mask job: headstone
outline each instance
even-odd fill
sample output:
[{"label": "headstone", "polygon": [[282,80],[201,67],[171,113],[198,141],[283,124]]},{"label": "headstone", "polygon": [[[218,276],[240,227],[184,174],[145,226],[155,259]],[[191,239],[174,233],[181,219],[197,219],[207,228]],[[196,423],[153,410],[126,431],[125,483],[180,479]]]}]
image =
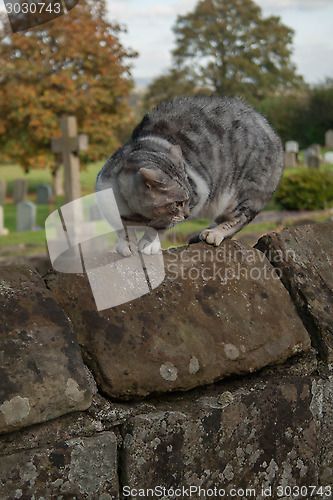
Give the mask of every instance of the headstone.
[{"label": "headstone", "polygon": [[68,203],[76,199],[80,198],[81,194],[80,181],[80,175],[79,158],[75,153],[86,150],[88,147],[88,139],[86,135],[77,135],[77,122],[74,116],[60,118],[60,125],[62,136],[51,140],[51,148],[53,153],[57,154],[61,153],[64,166],[65,178],[65,203]]},{"label": "headstone", "polygon": [[285,152],[284,155],[284,159],[285,167],[286,169],[291,168],[297,167],[297,157],[295,152]]},{"label": "headstone", "polygon": [[329,151],[325,153],[324,158],[324,162],[327,164],[333,164],[333,151]]},{"label": "headstone", "polygon": [[313,168],[319,168],[320,164],[320,160],[318,156],[314,155],[309,155],[306,163],[308,167]]},{"label": "headstone", "polygon": [[7,184],[6,186],[6,181],[2,179],[0,179],[0,205],[4,205],[5,204],[6,192]]},{"label": "headstone", "polygon": [[17,204],[22,202],[25,201],[27,193],[27,180],[25,179],[17,179],[14,181],[14,185],[13,198],[14,204]]},{"label": "headstone", "polygon": [[297,141],[287,141],[285,144],[285,149],[286,153],[296,153],[296,155],[299,151],[299,145]]},{"label": "headstone", "polygon": [[52,194],[52,187],[48,184],[44,183],[46,184],[41,184],[37,186],[36,192],[37,196],[37,203],[38,205],[42,205],[49,204]]},{"label": "headstone", "polygon": [[325,146],[328,148],[333,148],[333,130],[331,129],[325,133]]},{"label": "headstone", "polygon": [[7,235],[8,233],[8,229],[4,228],[4,219],[3,212],[3,208],[0,204],[0,235]]},{"label": "headstone", "polygon": [[31,231],[35,229],[36,221],[36,206],[34,203],[27,201],[29,202],[22,202],[17,205],[17,232],[27,231]]},{"label": "headstone", "polygon": [[304,156],[305,162],[308,167],[317,168],[319,168],[321,159],[321,150],[319,145],[315,144],[310,146],[306,151],[305,149]]},{"label": "headstone", "polygon": [[312,144],[310,147],[310,149],[314,151],[317,156],[320,157],[321,155],[321,146],[318,144]]}]

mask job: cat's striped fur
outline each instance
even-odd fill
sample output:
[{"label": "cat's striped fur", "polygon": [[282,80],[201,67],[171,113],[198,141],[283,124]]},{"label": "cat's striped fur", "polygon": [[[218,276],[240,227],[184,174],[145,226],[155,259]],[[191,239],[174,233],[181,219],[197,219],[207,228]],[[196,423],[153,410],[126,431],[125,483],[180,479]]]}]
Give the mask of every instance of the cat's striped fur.
[{"label": "cat's striped fur", "polygon": [[225,237],[231,237],[253,218],[268,202],[277,186],[283,170],[283,150],[281,141],[264,117],[239,99],[229,98],[191,96],[177,98],[170,102],[163,103],[146,115],[134,131],[130,140],[109,159],[99,174],[96,186],[97,190],[113,187],[116,195],[121,215],[126,219],[135,221],[141,218],[146,224],[159,229],[167,228],[187,217],[205,217],[215,220],[218,224],[215,228],[203,231],[200,237],[210,244],[219,245]]}]

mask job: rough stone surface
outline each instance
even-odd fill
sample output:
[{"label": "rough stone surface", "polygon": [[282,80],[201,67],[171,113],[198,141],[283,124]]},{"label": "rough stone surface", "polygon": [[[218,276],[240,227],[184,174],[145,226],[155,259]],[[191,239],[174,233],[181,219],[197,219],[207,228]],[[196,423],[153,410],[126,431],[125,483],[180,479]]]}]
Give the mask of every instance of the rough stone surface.
[{"label": "rough stone surface", "polygon": [[[52,266],[48,255],[44,254],[36,254],[32,255],[16,256],[4,257],[0,257],[0,266],[16,265],[24,266],[28,265],[31,269],[36,269],[39,274],[42,275],[46,273]],[[20,250],[24,250],[24,248]]]},{"label": "rough stone surface", "polygon": [[309,337],[291,302],[289,295],[278,278],[273,268],[262,253],[235,241],[227,241],[218,249],[209,247],[203,243],[164,252],[166,276],[162,284],[148,294],[134,301],[103,311],[97,312],[87,278],[83,275],[73,275],[50,272],[45,276],[46,282],[73,323],[74,331],[82,348],[85,361],[91,369],[101,391],[111,397],[128,398],[175,390],[184,390],[215,381],[228,375],[251,372],[269,364],[282,362],[288,357],[309,347]]},{"label": "rough stone surface", "polygon": [[332,373],[325,379],[314,380],[312,386],[312,393],[313,397],[311,403],[310,409],[317,420],[318,426],[320,430],[321,446],[319,463],[320,465],[319,472],[319,476],[324,484],[328,484],[333,485],[333,448],[332,444],[333,440],[333,376]]},{"label": "rough stone surface", "polygon": [[[298,486],[329,485],[330,476],[320,476],[320,462],[321,430],[318,420],[311,410],[313,386],[316,382],[310,377],[266,378],[255,377],[251,382],[225,382],[216,386],[211,390],[202,390],[191,401],[185,399],[167,408],[157,407],[155,411],[129,418],[122,428],[123,442],[120,452],[121,464],[121,484],[143,489],[161,485],[169,488],[194,486],[207,489],[216,487],[222,491],[212,498],[232,498],[232,488],[238,489],[239,493],[233,497],[263,499],[262,489],[271,488],[271,498],[296,498],[296,496],[278,495],[278,486]],[[239,491],[251,487],[256,493],[245,495]],[[198,491],[193,493],[192,498],[199,498]]]},{"label": "rough stone surface", "polygon": [[[239,494],[236,498],[263,498],[260,488],[272,488],[270,498],[297,498],[277,495],[277,486],[311,486],[320,485],[324,488],[332,483],[332,398],[333,382],[328,372],[320,379],[313,351],[288,359],[283,365],[266,367],[256,374],[232,378],[187,392],[169,394],[143,401],[129,402],[110,402],[97,395],[88,410],[65,415],[57,419],[10,434],[0,436],[0,498],[6,500],[18,497],[27,500],[38,498],[107,500],[121,498],[153,498],[147,494],[124,496],[125,486],[139,490],[160,485],[166,488],[183,487],[221,488],[228,492],[233,487],[239,489],[252,488],[257,493],[253,496]],[[329,500],[330,496],[322,494],[311,498]],[[206,498],[194,491],[190,498]],[[168,494],[162,498],[169,500],[176,498]],[[211,498],[232,498],[226,495]]]},{"label": "rough stone surface", "polygon": [[322,357],[330,362],[333,362],[333,222],[328,222],[298,226],[286,229],[278,233],[272,233],[265,236],[258,241],[256,247],[265,253],[271,262],[278,270],[282,281],[288,290],[307,329],[311,334],[313,343],[318,349]]},{"label": "rough stone surface", "polygon": [[102,432],[95,436],[78,438],[56,443],[52,446],[22,451],[6,456],[5,465],[0,472],[0,482],[1,500],[42,498],[47,499],[54,498],[59,499],[63,498],[115,500],[119,498],[118,491],[117,464],[117,440],[114,432]]},{"label": "rough stone surface", "polygon": [[74,336],[70,322],[37,272],[25,266],[0,267],[0,397],[0,432],[7,432],[54,418],[69,412],[88,408],[92,399],[92,391],[89,385],[89,376],[83,363],[79,347]]}]

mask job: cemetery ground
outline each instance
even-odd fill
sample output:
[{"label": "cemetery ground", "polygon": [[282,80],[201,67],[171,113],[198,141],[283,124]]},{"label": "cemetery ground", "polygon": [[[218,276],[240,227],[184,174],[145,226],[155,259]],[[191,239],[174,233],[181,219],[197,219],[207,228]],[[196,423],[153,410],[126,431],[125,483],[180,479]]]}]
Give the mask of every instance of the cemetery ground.
[{"label": "cemetery ground", "polygon": [[[13,189],[15,179],[24,178],[28,180],[28,187],[27,200],[36,203],[36,190],[38,185],[44,183],[52,184],[52,177],[49,170],[33,170],[27,174],[23,172],[21,167],[17,165],[8,164],[0,166],[0,179],[4,179],[7,184],[6,202],[3,207],[4,213],[4,227],[9,230],[9,235],[0,235],[0,257],[40,254],[46,253],[45,220],[51,212],[61,207],[64,203],[64,196],[56,196],[51,205],[36,205],[36,231],[16,232],[16,215],[17,207],[13,203]],[[256,219],[237,234],[235,238],[250,245],[255,244],[259,237],[267,233],[275,230],[279,231],[284,227],[292,225],[301,220],[321,222],[331,219],[333,214],[333,210],[314,212],[307,212],[287,214],[286,211],[280,212],[280,207],[272,200]],[[164,247],[186,244],[190,236],[197,234],[205,227],[206,221],[201,220],[183,222],[165,234]],[[103,162],[95,162],[84,167],[80,173],[82,196],[90,194],[94,191],[95,181]],[[299,170],[300,166],[286,170],[284,175],[291,175]],[[329,170],[333,172],[333,164],[329,165],[321,165],[319,170]]]}]

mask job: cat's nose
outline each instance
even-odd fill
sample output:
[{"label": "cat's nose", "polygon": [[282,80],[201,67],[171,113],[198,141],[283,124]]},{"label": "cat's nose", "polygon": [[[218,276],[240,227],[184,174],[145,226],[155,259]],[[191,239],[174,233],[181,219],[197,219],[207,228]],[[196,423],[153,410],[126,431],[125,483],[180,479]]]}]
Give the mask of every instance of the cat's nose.
[{"label": "cat's nose", "polygon": [[187,208],[184,212],[184,219],[185,219],[189,218],[190,214],[189,208],[188,210]]}]

